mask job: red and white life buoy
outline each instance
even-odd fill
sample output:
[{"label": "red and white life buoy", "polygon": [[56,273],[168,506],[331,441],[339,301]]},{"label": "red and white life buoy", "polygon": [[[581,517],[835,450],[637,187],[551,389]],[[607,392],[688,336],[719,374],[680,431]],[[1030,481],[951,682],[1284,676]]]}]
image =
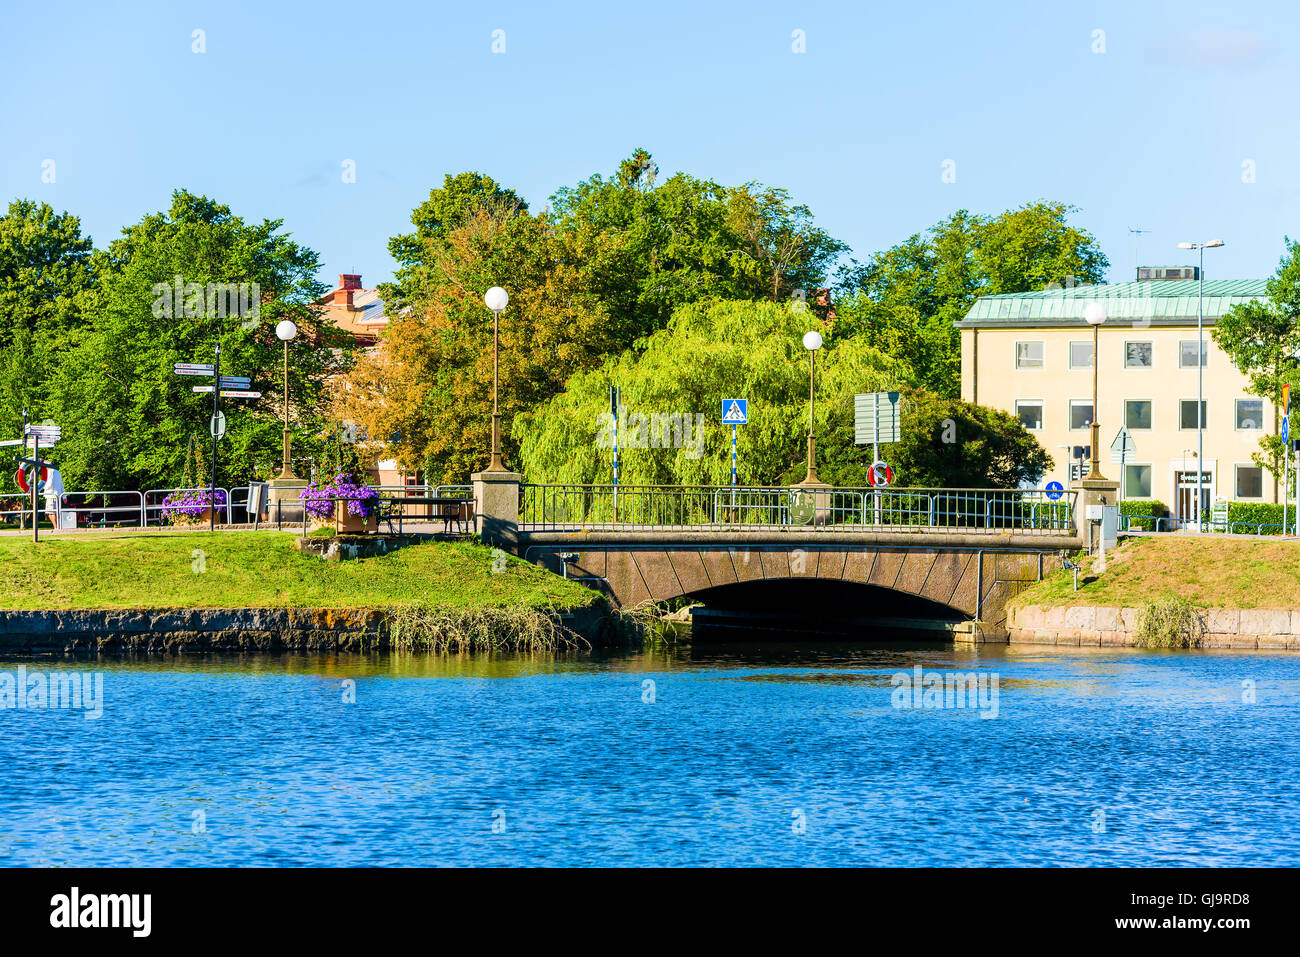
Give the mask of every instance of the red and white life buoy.
[{"label": "red and white life buoy", "polygon": [[894,478],[894,474],[891,467],[883,461],[877,461],[868,469],[868,482],[874,487],[880,487],[887,486],[893,483]]},{"label": "red and white life buoy", "polygon": [[[16,482],[20,489],[25,493],[29,493],[31,489],[24,469],[20,468],[15,475]],[[40,469],[39,481],[44,481],[48,480],[48,468],[43,465]]]}]

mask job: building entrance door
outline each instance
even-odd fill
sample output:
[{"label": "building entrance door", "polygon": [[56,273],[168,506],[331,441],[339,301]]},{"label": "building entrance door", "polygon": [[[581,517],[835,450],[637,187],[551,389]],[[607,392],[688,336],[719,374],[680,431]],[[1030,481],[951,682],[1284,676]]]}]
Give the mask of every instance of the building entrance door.
[{"label": "building entrance door", "polygon": [[1201,472],[1202,492],[1199,514],[1195,507],[1197,480],[1197,471],[1177,471],[1175,475],[1177,493],[1175,507],[1175,518],[1188,522],[1195,522],[1209,512],[1213,486],[1212,472]]}]

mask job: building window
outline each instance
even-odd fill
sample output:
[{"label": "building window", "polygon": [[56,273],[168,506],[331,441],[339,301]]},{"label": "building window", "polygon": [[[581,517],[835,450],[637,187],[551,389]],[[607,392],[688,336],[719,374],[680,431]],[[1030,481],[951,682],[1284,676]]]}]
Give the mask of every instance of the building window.
[{"label": "building window", "polygon": [[1240,430],[1255,430],[1263,428],[1263,399],[1236,399],[1235,404],[1235,429]]},{"label": "building window", "polygon": [[[1187,430],[1194,430],[1198,428],[1197,413],[1197,401],[1189,399],[1180,400],[1180,429]],[[1207,400],[1202,400],[1200,404],[1200,427],[1208,428],[1208,415]]]},{"label": "building window", "polygon": [[1152,368],[1153,362],[1153,343],[1149,341],[1134,341],[1125,343],[1125,368]]},{"label": "building window", "polygon": [[1236,483],[1236,498],[1241,499],[1257,499],[1263,497],[1263,473],[1262,468],[1255,466],[1237,465],[1235,469]]},{"label": "building window", "polygon": [[1069,345],[1068,363],[1070,369],[1091,369],[1093,362],[1093,344],[1088,341],[1071,341]]},{"label": "building window", "polygon": [[1077,430],[1090,428],[1093,420],[1093,408],[1091,400],[1070,400],[1070,429]]},{"label": "building window", "polygon": [[1152,427],[1152,400],[1126,400],[1124,404],[1125,410],[1125,425],[1129,430],[1140,429],[1149,431]]},{"label": "building window", "polygon": [[1152,493],[1152,467],[1148,465],[1126,465],[1124,479],[1125,488],[1124,493],[1125,497],[1140,498],[1149,498]]},{"label": "building window", "polygon": [[[1198,344],[1197,340],[1183,340],[1179,342],[1180,350],[1180,367],[1197,367]],[[1208,355],[1208,343],[1207,347],[1201,355],[1200,364],[1206,367]]]},{"label": "building window", "polygon": [[1041,399],[1031,401],[1016,401],[1016,414],[1021,424],[1025,429],[1035,431],[1041,430],[1043,426],[1043,403]]},{"label": "building window", "polygon": [[1044,365],[1044,342],[1040,341],[1016,342],[1016,369],[1042,369]]}]

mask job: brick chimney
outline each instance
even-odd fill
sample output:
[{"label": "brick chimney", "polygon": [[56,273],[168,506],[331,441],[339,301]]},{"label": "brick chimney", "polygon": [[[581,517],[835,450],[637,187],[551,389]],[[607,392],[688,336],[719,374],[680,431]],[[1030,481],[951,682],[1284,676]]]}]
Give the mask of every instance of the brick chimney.
[{"label": "brick chimney", "polygon": [[337,304],[345,304],[349,307],[353,307],[353,299],[354,291],[362,288],[360,274],[339,274],[339,287],[333,293],[332,303]]}]

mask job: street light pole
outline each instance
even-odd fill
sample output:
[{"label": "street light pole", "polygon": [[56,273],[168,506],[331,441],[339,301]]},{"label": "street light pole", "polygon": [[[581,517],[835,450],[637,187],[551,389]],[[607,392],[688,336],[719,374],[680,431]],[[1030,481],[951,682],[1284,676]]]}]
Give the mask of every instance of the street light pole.
[{"label": "street light pole", "polygon": [[809,351],[810,361],[810,404],[808,438],[808,450],[807,473],[802,485],[816,485],[820,483],[815,471],[815,437],[814,433],[815,387],[815,353],[823,343],[822,335],[814,330],[805,334],[803,338],[803,345]]},{"label": "street light pole", "polygon": [[1094,375],[1093,401],[1091,431],[1091,450],[1090,472],[1086,478],[1090,480],[1104,480],[1099,467],[1099,443],[1100,439],[1099,426],[1099,326],[1106,321],[1107,316],[1105,308],[1100,302],[1089,303],[1085,310],[1085,321],[1093,327],[1094,337],[1094,353],[1093,357]]},{"label": "street light pole", "polygon": [[487,472],[507,472],[501,457],[500,446],[500,419],[498,399],[499,383],[499,316],[508,303],[508,294],[502,287],[494,286],[488,290],[484,297],[485,304],[493,313],[493,406],[491,436],[491,457]]},{"label": "street light pole", "polygon": [[282,340],[284,346],[283,359],[283,421],[282,444],[282,470],[278,478],[282,480],[297,480],[291,471],[291,443],[289,421],[288,343],[297,336],[297,327],[291,320],[285,319],[276,325],[276,336]]},{"label": "street light pole", "polygon": [[1198,277],[1198,315],[1197,319],[1198,337],[1197,365],[1198,373],[1197,423],[1197,448],[1198,468],[1194,514],[1198,533],[1202,527],[1203,489],[1203,435],[1204,423],[1203,372],[1205,364],[1203,330],[1203,273],[1204,249],[1224,246],[1223,240],[1213,240],[1205,243],[1179,243],[1179,249],[1197,249],[1199,254]]}]

